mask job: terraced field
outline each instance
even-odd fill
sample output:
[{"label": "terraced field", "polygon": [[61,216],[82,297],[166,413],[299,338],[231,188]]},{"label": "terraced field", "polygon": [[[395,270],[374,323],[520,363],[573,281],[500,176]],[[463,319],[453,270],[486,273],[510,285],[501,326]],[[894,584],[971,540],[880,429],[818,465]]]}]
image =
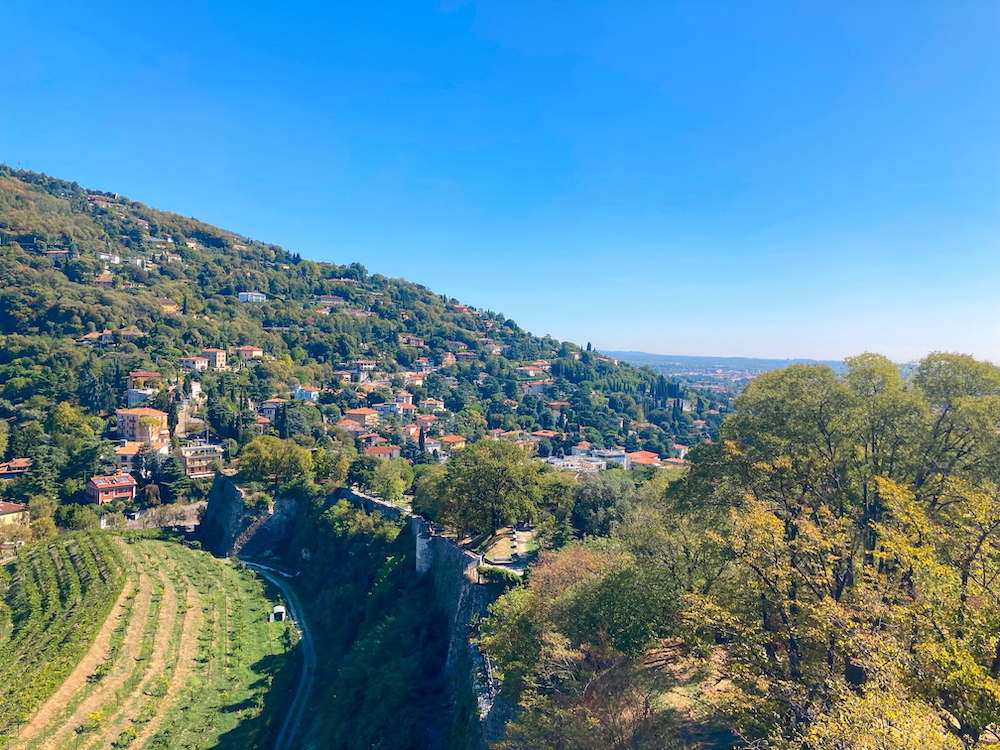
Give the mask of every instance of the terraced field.
[{"label": "terraced field", "polygon": [[122,593],[126,578],[123,574],[123,555],[118,546],[106,535],[78,533],[61,537],[22,551],[17,560],[0,570],[0,586],[5,590],[0,606],[0,725],[0,731],[18,728],[70,673],[87,651],[102,623]]},{"label": "terraced field", "polygon": [[[58,661],[60,679],[47,681],[48,695],[18,717],[27,721],[11,731],[10,747],[37,750],[119,748],[252,748],[268,746],[274,717],[279,714],[290,693],[296,632],[291,624],[267,622],[278,591],[240,563],[218,559],[176,541],[137,534],[118,536],[97,532],[74,541],[55,540],[55,551],[32,551],[42,569],[63,555],[60,548],[99,545],[106,553],[101,559],[117,563],[105,586],[110,601],[102,612],[91,606],[91,598],[83,597],[90,624],[68,667],[47,648],[41,662]],[[15,602],[18,589],[11,585],[6,599]],[[12,633],[18,633],[18,619],[10,618]],[[72,598],[74,589],[67,585],[67,600]],[[11,580],[22,574],[10,571]]]}]

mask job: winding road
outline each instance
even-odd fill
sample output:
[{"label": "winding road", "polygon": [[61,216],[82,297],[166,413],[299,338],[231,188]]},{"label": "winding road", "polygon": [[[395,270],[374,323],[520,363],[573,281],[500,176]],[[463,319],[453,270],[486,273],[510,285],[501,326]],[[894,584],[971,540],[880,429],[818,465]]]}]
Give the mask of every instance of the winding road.
[{"label": "winding road", "polygon": [[249,567],[254,570],[277,586],[285,598],[289,615],[299,634],[302,645],[303,667],[298,687],[294,698],[288,709],[282,728],[275,741],[273,750],[290,750],[293,746],[292,742],[295,737],[311,691],[316,671],[316,652],[308,626],[302,614],[303,610],[295,593],[280,576],[287,576],[280,571],[257,563],[242,561]]}]

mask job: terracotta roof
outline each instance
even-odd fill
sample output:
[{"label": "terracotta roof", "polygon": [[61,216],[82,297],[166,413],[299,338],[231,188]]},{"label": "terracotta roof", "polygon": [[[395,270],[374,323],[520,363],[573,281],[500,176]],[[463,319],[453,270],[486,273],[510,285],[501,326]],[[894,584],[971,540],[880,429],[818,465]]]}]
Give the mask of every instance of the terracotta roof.
[{"label": "terracotta roof", "polygon": [[117,410],[116,414],[123,414],[133,416],[144,416],[167,417],[166,413],[158,410],[144,407],[136,407],[138,408],[122,409]]},{"label": "terracotta roof", "polygon": [[23,473],[29,469],[33,460],[29,458],[14,458],[7,462],[0,464],[0,476],[7,474],[12,474]]},{"label": "terracotta roof", "polygon": [[19,504],[7,502],[0,502],[0,515],[6,515],[25,512],[28,510],[27,506]]},{"label": "terracotta roof", "polygon": [[636,456],[634,457],[629,454],[629,459],[632,464],[641,465],[652,465],[657,466],[661,465],[661,461],[656,457]]},{"label": "terracotta roof", "polygon": [[127,487],[137,486],[133,476],[126,474],[119,475],[96,477],[92,477],[88,483],[100,488]]},{"label": "terracotta roof", "polygon": [[[124,445],[119,447],[115,450],[116,456],[133,456],[139,454],[148,444],[139,441],[126,441]],[[148,445],[150,450],[154,451],[162,450],[163,447],[170,444],[163,442],[151,442]]]},{"label": "terracotta roof", "polygon": [[651,458],[658,459],[658,454],[648,451],[635,451],[637,452],[628,453],[627,455],[630,459],[641,458]]},{"label": "terracotta roof", "polygon": [[400,447],[393,445],[387,445],[385,446],[376,446],[370,447],[365,450],[365,453],[369,455],[390,454],[394,451],[400,451]]}]

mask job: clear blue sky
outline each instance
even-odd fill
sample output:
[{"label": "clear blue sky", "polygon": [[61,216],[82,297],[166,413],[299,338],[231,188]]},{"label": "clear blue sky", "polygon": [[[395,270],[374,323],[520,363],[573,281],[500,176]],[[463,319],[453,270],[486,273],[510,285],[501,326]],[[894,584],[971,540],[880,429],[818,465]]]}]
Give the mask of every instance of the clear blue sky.
[{"label": "clear blue sky", "polygon": [[504,312],[529,330],[604,348],[683,354],[837,358],[873,349],[903,361],[937,349],[1000,357],[1000,2],[726,2],[280,3],[239,2],[102,3],[6,3],[1,11],[5,45],[0,72],[0,158],[223,226],[319,260],[363,262],[371,271],[411,279],[475,305]]}]

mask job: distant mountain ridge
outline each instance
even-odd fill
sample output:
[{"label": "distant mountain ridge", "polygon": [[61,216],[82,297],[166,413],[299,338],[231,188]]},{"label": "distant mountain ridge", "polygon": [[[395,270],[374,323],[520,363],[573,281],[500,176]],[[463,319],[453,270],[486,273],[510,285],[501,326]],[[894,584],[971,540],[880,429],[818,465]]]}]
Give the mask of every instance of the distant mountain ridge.
[{"label": "distant mountain ridge", "polygon": [[653,367],[668,365],[683,365],[707,368],[711,367],[744,370],[751,372],[763,372],[784,368],[796,363],[813,364],[824,364],[838,371],[842,368],[842,361],[807,359],[809,358],[781,359],[753,358],[748,357],[702,356],[659,354],[637,351],[614,351],[601,349],[602,354],[640,366],[648,364]]}]

